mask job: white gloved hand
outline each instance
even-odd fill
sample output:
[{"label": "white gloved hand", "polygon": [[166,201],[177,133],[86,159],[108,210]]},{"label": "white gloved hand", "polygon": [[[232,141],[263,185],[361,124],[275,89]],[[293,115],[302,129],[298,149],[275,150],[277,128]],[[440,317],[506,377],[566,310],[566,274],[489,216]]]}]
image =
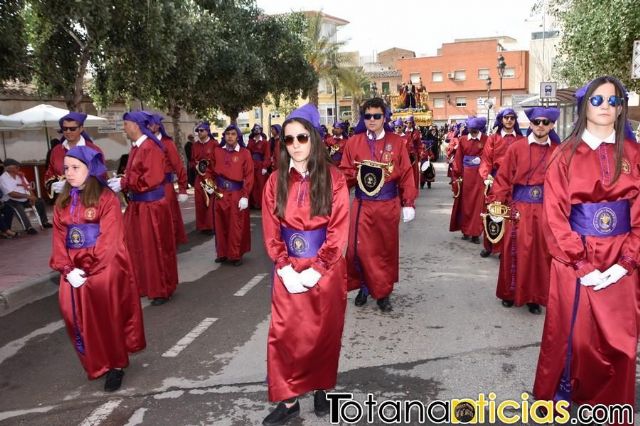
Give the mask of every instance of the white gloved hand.
[{"label": "white gloved hand", "polygon": [[315,286],[318,282],[322,276],[320,273],[311,267],[306,269],[299,274],[300,280],[303,286],[307,288],[311,288]]},{"label": "white gloved hand", "polygon": [[204,189],[205,187],[205,192],[210,195],[214,193],[215,191],[213,187],[205,186]]},{"label": "white gloved hand", "polygon": [[264,168],[262,169],[261,170],[262,175],[266,175],[267,173],[267,169]]},{"label": "white gloved hand", "polygon": [[498,223],[502,222],[504,219],[503,217],[499,216],[497,216],[489,215],[492,221]]},{"label": "white gloved hand", "polygon": [[415,217],[415,209],[412,207],[403,207],[402,210],[402,219],[405,223],[410,221],[414,219]]},{"label": "white gloved hand", "polygon": [[184,203],[188,200],[188,196],[185,192],[184,194],[178,194],[177,199],[179,203]]},{"label": "white gloved hand", "polygon": [[66,280],[75,288],[77,288],[81,286],[85,283],[87,279],[83,270],[78,268],[74,268],[73,270],[69,272],[66,276]]},{"label": "white gloved hand", "polygon": [[421,171],[424,172],[430,167],[430,162],[431,161],[427,160],[422,164],[421,169]]},{"label": "white gloved hand", "polygon": [[484,185],[487,186],[489,186],[493,184],[493,179],[485,179],[484,181]]},{"label": "white gloved hand", "polygon": [[238,207],[240,211],[244,210],[244,209],[248,208],[248,200],[246,197],[242,197],[239,201]]},{"label": "white gloved hand", "polygon": [[478,157],[475,157],[472,161],[471,159],[471,164],[475,165],[479,165],[481,161],[482,160]]},{"label": "white gloved hand", "polygon": [[116,192],[117,193],[121,191],[122,190],[121,183],[121,178],[115,177],[108,179],[108,185],[112,191]]},{"label": "white gloved hand", "polygon": [[625,268],[618,264],[615,264],[602,273],[602,282],[594,288],[595,291],[603,289],[609,286],[609,285],[614,284],[629,272]]},{"label": "white gloved hand", "polygon": [[293,269],[291,265],[286,266],[277,270],[277,274],[281,277],[284,285],[289,293],[293,294],[302,293],[309,290],[303,285],[301,281],[300,274]]},{"label": "white gloved hand", "polygon": [[51,186],[53,192],[56,193],[60,193],[64,187],[65,183],[65,181],[56,181],[58,182],[53,182]]},{"label": "white gloved hand", "polygon": [[603,276],[602,272],[597,269],[593,271],[580,278],[580,283],[584,286],[595,286],[600,285],[603,281],[604,276]]}]

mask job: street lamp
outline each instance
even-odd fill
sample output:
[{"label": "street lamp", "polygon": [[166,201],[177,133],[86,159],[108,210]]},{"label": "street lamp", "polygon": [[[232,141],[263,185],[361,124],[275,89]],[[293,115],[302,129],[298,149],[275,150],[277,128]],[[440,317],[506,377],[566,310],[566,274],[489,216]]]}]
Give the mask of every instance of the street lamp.
[{"label": "street lamp", "polygon": [[490,76],[488,76],[486,81],[487,91],[487,99],[485,105],[486,103],[487,111],[487,122],[489,122],[490,118],[490,108],[492,107],[492,103],[490,101],[490,93],[492,82],[492,80]]},{"label": "street lamp", "polygon": [[502,107],[503,103],[502,86],[502,82],[506,65],[505,59],[504,58],[502,54],[500,54],[498,58],[498,63],[497,67],[499,76],[500,78],[500,107]]}]

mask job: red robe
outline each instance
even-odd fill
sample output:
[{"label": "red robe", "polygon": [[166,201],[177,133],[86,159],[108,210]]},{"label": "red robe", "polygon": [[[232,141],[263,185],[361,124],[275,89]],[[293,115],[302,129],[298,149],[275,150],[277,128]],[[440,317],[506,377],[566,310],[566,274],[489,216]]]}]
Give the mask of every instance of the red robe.
[{"label": "red robe", "polygon": [[420,176],[420,160],[423,154],[423,145],[421,139],[421,132],[417,129],[413,129],[406,134],[407,142],[407,147],[411,161],[412,170],[414,181],[416,188],[419,188]]},{"label": "red robe", "polygon": [[268,175],[261,173],[263,169],[267,170],[271,164],[270,142],[263,133],[261,140],[257,141],[252,137],[248,139],[247,148],[252,156],[254,171],[254,182],[249,201],[251,207],[257,208],[261,208],[262,202],[262,194]]},{"label": "red robe", "polygon": [[271,168],[272,172],[277,170],[278,169],[278,165],[280,149],[280,137],[278,136],[275,138],[271,138],[275,140],[273,140],[273,150],[271,153]]},{"label": "red robe", "polygon": [[[268,341],[268,385],[270,401],[281,401],[318,389],[328,390],[335,388],[346,305],[347,281],[346,263],[343,254],[347,241],[349,222],[349,197],[345,180],[337,168],[330,167],[333,197],[331,215],[310,217],[309,180],[304,178],[294,169],[290,171],[289,194],[284,219],[277,218],[275,211],[278,175],[273,173],[266,184],[263,200],[263,227],[265,247],[277,270],[290,264],[298,273],[310,267],[323,274],[321,280],[307,292],[293,295],[287,291],[280,277],[274,271],[271,304],[271,318]],[[327,227],[326,239],[320,248],[316,257],[308,258],[289,257],[286,246],[281,237],[280,225],[293,229],[310,230]],[[297,197],[298,193],[307,194],[301,198]]]},{"label": "red robe", "polygon": [[[125,238],[129,252],[134,256],[134,271],[139,290],[139,295],[151,298],[169,298],[175,290],[178,283],[176,248],[171,209],[166,195],[157,201],[130,201],[124,215],[125,231]],[[130,152],[125,175],[122,179],[122,190],[143,193],[164,185],[165,177],[165,153],[155,142],[147,138],[142,143],[140,147],[133,146]]]},{"label": "red robe", "polygon": [[250,219],[249,209],[239,210],[238,206],[240,198],[249,198],[254,183],[254,170],[252,158],[248,149],[240,147],[239,151],[230,151],[222,147],[217,147],[214,152],[214,164],[213,179],[215,183],[215,176],[221,176],[230,180],[243,182],[242,190],[235,191],[228,191],[223,188],[218,188],[223,194],[223,198],[216,200],[215,205],[216,252],[218,257],[224,257],[235,260],[240,259],[243,255],[251,250]]},{"label": "red robe", "polygon": [[[59,285],[59,304],[69,337],[89,379],[96,379],[112,369],[128,367],[128,353],[142,350],[146,347],[141,307],[131,261],[124,239],[123,219],[118,198],[110,189],[104,187],[97,206],[85,208],[80,200],[74,210],[74,218],[71,217],[71,204],[62,209],[57,206],[54,210],[52,248],[50,266],[61,273]],[[67,226],[73,223],[99,223],[100,233],[94,246],[89,248],[71,249],[66,247]],[[65,280],[66,273],[75,268],[83,269],[87,277],[86,283],[77,289]]]},{"label": "red robe", "polygon": [[[331,136],[327,138],[326,137],[325,141],[327,148],[327,150],[334,164],[339,165],[344,151],[344,148],[347,142],[347,138]],[[335,150],[332,156],[331,154],[332,148]]]},{"label": "red robe", "polygon": [[[398,135],[386,132],[383,139],[375,141],[375,158],[371,158],[371,154],[366,133],[357,134],[350,138],[345,150],[340,166],[350,188],[357,184],[357,168],[354,161],[371,160],[382,162],[392,161],[394,167],[392,173],[384,182],[397,181],[400,196],[389,200],[379,201],[355,199],[351,210],[351,219],[349,233],[349,243],[346,256],[349,280],[348,286],[349,290],[359,289],[363,283],[375,299],[385,298],[391,293],[399,275],[399,224],[402,207],[413,207],[417,193],[412,171],[404,140]],[[358,234],[356,254],[356,229]]]},{"label": "red robe", "polygon": [[[165,174],[176,174],[180,194],[186,194],[187,184],[187,174],[183,163],[180,157],[174,142],[170,137],[162,137],[161,141],[165,148],[166,155],[165,168],[164,170]],[[187,238],[179,204],[175,192],[173,181],[169,181],[165,180],[165,194],[170,206],[176,244],[183,244],[187,242]]]},{"label": "red robe", "polygon": [[[640,259],[640,145],[628,140],[624,143],[622,172],[616,182],[612,184],[615,168],[615,144],[602,143],[595,151],[582,141],[568,166],[569,150],[550,163],[545,179],[544,211],[543,222],[547,244],[553,259],[551,264],[549,296],[540,352],[533,393],[537,399],[551,399],[558,385],[565,362],[572,310],[577,279],[596,269],[603,272],[617,262],[629,272],[617,282],[602,290],[594,291],[592,287],[578,286],[580,295],[573,336],[573,354],[570,365],[570,373],[573,386],[572,400],[579,404],[635,404],[636,368],[636,350],[638,339],[638,274],[636,266]],[[584,244],[579,234],[571,230],[568,220],[571,204],[622,200],[629,199],[631,232],[607,238],[586,236]]]},{"label": "red robe", "polygon": [[[214,230],[214,198],[211,199],[208,208],[206,205],[206,196],[201,184],[203,178],[200,174],[196,172],[196,177],[194,185],[194,200],[195,204],[196,230]],[[193,143],[190,167],[195,168],[200,160],[209,160],[209,165],[206,174],[210,177],[213,173],[213,155],[215,148],[220,145],[215,139],[211,138],[205,144],[198,140]]]},{"label": "red robe", "polygon": [[[51,152],[49,165],[45,173],[44,178],[45,182],[53,177],[64,176],[64,158],[68,150],[67,150],[63,144],[59,144],[54,147]],[[90,140],[85,139],[85,145],[103,154],[102,150]]]},{"label": "red robe", "polygon": [[542,204],[512,201],[513,185],[544,185],[544,179],[547,166],[557,145],[529,144],[528,140],[523,138],[512,144],[507,150],[487,201],[489,202],[498,201],[511,206],[512,210],[520,213],[520,219],[516,222],[507,219],[504,236],[500,242],[502,247],[496,295],[500,299],[513,301],[517,307],[527,303],[535,303],[546,306],[547,302],[549,282],[549,265],[551,260],[544,237],[542,225]]},{"label": "red robe", "polygon": [[463,166],[463,156],[476,156],[480,157],[487,140],[487,136],[483,133],[479,139],[469,139],[468,135],[462,136],[455,154],[452,171],[454,180],[462,176],[462,189],[459,197],[455,199],[452,211],[450,227],[450,231],[454,231],[461,230],[464,235],[475,237],[480,236],[483,231],[483,226],[480,214],[484,209],[484,184],[478,172],[478,166]]},{"label": "red robe", "polygon": [[[502,163],[508,147],[518,140],[526,139],[523,135],[517,135],[514,130],[514,134],[507,134],[503,136],[501,132],[489,136],[486,144],[483,149],[479,171],[481,177],[484,182],[490,174],[495,178]],[[483,241],[485,249],[494,253],[500,253],[504,239],[495,244],[489,242],[485,234]]]}]

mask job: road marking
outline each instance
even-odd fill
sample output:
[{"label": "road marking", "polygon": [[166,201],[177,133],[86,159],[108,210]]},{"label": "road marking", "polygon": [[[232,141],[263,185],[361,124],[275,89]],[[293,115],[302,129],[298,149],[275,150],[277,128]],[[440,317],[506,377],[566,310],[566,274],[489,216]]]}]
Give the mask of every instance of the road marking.
[{"label": "road marking", "polygon": [[264,278],[269,274],[259,274],[254,277],[240,289],[233,295],[236,296],[243,296],[246,294],[256,285]]},{"label": "road marking", "polygon": [[30,340],[41,335],[51,334],[64,327],[64,322],[61,320],[49,324],[33,331],[27,335],[21,338],[8,343],[0,349],[0,365],[7,359],[18,353],[28,342]]},{"label": "road marking", "polygon": [[132,415],[129,419],[125,426],[133,426],[138,425],[143,423],[144,415],[147,410],[147,408],[138,408]]},{"label": "road marking", "polygon": [[87,418],[82,421],[79,426],[94,426],[98,425],[104,421],[120,404],[123,400],[111,400],[95,409]]},{"label": "road marking", "polygon": [[45,406],[29,409],[0,412],[0,422],[10,418],[15,417],[21,416],[33,413],[45,413],[57,407],[58,406]]},{"label": "road marking", "polygon": [[177,344],[167,351],[161,355],[163,357],[175,357],[190,344],[201,334],[209,328],[218,318],[205,318],[202,322],[193,329],[177,342]]}]

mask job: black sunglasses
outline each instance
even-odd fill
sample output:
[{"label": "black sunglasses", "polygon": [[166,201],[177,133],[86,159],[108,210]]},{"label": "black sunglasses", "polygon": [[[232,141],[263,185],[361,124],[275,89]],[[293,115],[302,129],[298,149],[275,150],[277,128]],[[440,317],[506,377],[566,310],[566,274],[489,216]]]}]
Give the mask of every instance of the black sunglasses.
[{"label": "black sunglasses", "polygon": [[[614,107],[619,106],[623,104],[623,100],[622,98],[615,95],[608,97],[607,103],[611,106]],[[601,106],[604,101],[604,97],[601,95],[596,95],[589,98],[589,102],[595,107]]]},{"label": "black sunglasses", "polygon": [[285,135],[284,140],[285,144],[288,145],[292,145],[293,143],[296,138],[299,143],[303,144],[307,143],[309,140],[309,136],[311,136],[307,133],[302,133],[295,136],[293,135]]},{"label": "black sunglasses", "polygon": [[546,119],[534,119],[530,122],[537,126],[541,124],[545,125],[546,126],[550,124],[551,122],[550,120]]},{"label": "black sunglasses", "polygon": [[364,116],[365,120],[372,120],[370,119],[378,120],[382,118],[384,114],[380,113],[376,113],[372,114],[368,113],[365,113]]},{"label": "black sunglasses", "polygon": [[63,132],[66,131],[71,131],[71,132],[75,131],[80,127],[76,126],[66,127],[67,126],[62,126],[61,128]]}]

